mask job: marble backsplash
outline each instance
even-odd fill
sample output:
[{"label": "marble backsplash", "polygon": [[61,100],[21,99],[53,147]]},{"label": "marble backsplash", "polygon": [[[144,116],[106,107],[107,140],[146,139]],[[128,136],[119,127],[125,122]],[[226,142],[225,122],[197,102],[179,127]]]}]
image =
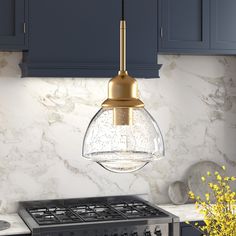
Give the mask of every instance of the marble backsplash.
[{"label": "marble backsplash", "polygon": [[54,78],[26,78],[20,79],[20,70],[18,66],[21,59],[21,53],[1,52],[0,57],[0,198],[3,202],[1,211],[14,211],[12,203],[21,200],[80,197],[107,195],[132,194],[148,193],[152,202],[165,203],[169,202],[167,191],[168,186],[171,182],[184,179],[187,169],[193,164],[202,160],[211,160],[221,164],[225,164],[231,173],[236,172],[236,57],[212,56],[160,56],[159,62],[163,64],[160,75],[161,79],[139,80],[140,95],[147,108],[157,121],[163,133],[166,146],[166,158],[150,164],[138,172],[127,174],[117,174],[106,171],[98,165],[82,158],[81,151],[83,135],[90,120],[106,97],[108,79]]}]

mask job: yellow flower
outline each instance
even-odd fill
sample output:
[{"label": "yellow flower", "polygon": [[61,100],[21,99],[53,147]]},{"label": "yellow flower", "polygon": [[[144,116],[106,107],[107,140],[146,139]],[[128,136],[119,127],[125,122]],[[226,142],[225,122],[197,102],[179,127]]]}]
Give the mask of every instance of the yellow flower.
[{"label": "yellow flower", "polygon": [[212,184],[214,183],[210,183],[208,184],[210,188],[213,188],[214,185]]},{"label": "yellow flower", "polygon": [[[215,172],[214,180],[208,184],[208,188],[212,191],[205,194],[205,200],[200,198],[199,196],[195,196],[194,192],[189,192],[190,197],[196,201],[195,205],[199,212],[204,216],[204,220],[205,224],[204,226],[200,226],[196,223],[191,225],[196,228],[202,231],[202,235],[213,236],[236,236],[236,193],[230,188],[229,181],[236,181],[236,177],[221,176],[218,172]],[[214,197],[216,202],[212,205],[210,201],[210,197]],[[201,178],[203,182],[206,182],[206,179],[203,175]],[[207,172],[207,176],[211,176],[211,172]],[[225,166],[221,168],[225,171]]]},{"label": "yellow flower", "polygon": [[216,191],[220,190],[219,189],[219,186],[215,184],[213,186],[213,190]]},{"label": "yellow flower", "polygon": [[206,200],[207,201],[211,200],[210,199],[210,194],[208,193],[205,194]]},{"label": "yellow flower", "polygon": [[222,180],[222,177],[219,175],[217,175],[217,180],[220,181]]},{"label": "yellow flower", "polygon": [[189,191],[189,195],[190,199],[195,199],[195,196],[193,192],[191,191]]}]

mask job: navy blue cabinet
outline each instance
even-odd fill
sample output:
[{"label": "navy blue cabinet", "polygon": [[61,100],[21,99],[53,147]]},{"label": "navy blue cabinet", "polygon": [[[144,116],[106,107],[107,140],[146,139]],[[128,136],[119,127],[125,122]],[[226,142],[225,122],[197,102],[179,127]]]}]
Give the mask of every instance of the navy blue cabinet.
[{"label": "navy blue cabinet", "polygon": [[209,49],[209,0],[163,0],[159,2],[161,3],[160,10],[160,51],[163,52],[171,50],[176,51],[184,49],[188,51],[199,49]]},{"label": "navy blue cabinet", "polygon": [[226,54],[228,49],[229,50],[229,54],[231,49],[233,49],[235,55],[236,47],[236,1],[234,0],[211,0],[211,23],[212,21],[211,30],[211,48],[214,49],[226,50]]},{"label": "navy blue cabinet", "polygon": [[27,49],[27,36],[26,32],[27,22],[27,2],[24,0],[0,0],[0,50],[18,50]]},{"label": "navy blue cabinet", "polygon": [[236,0],[159,0],[159,53],[200,54],[226,54],[224,55],[236,54],[236,32],[235,28],[236,22]]},{"label": "navy blue cabinet", "polygon": [[[121,6],[121,1],[117,0],[39,0],[29,0],[29,50],[24,53],[23,62],[21,63],[22,73],[24,77],[34,76],[43,77],[110,77],[115,75],[119,68],[119,26]],[[127,66],[130,73],[136,77],[158,77],[159,67],[157,63],[157,0],[127,0],[125,2],[126,6],[127,30]]]},{"label": "navy blue cabinet", "polygon": [[[191,225],[185,223],[181,223],[180,228],[180,236],[203,236],[203,232],[202,234],[198,229],[193,228]],[[203,225],[203,222],[199,222],[198,221],[199,225]]]}]

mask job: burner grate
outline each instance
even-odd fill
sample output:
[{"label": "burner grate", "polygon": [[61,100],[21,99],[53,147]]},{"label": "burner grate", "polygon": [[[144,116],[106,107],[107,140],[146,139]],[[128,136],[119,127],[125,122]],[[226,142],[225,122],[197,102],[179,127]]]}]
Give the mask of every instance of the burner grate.
[{"label": "burner grate", "polygon": [[88,222],[111,221],[147,218],[159,217],[163,217],[167,216],[166,214],[153,207],[149,205],[144,202],[136,200],[137,201],[128,201],[97,203],[93,203],[81,204],[81,202],[74,202],[71,205],[70,202],[65,202],[61,206],[59,203],[55,205],[47,204],[42,207],[28,208],[26,209],[34,219],[39,225],[49,225],[58,224],[75,223]]},{"label": "burner grate", "polygon": [[51,207],[50,208],[44,207],[45,208],[28,209],[28,211],[31,215],[36,221],[39,225],[57,224],[64,223],[73,223],[82,222],[82,219],[81,219],[71,211],[68,209],[67,208]]},{"label": "burner grate", "polygon": [[135,218],[155,217],[160,216],[166,216],[164,213],[155,208],[148,205],[142,202],[124,202],[122,203],[112,204],[111,206],[115,209],[120,212],[128,218],[130,219]]},{"label": "burner grate", "polygon": [[114,220],[123,219],[123,217],[114,210],[107,205],[103,204],[86,204],[88,205],[78,206],[70,206],[70,208],[71,210],[85,221],[87,222],[96,221]]}]

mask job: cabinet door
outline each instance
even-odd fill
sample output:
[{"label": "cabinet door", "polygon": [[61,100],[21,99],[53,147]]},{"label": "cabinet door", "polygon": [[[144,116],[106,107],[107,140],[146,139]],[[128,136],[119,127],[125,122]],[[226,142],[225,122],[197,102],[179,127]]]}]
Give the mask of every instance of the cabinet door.
[{"label": "cabinet door", "polygon": [[209,47],[209,0],[160,0],[160,21],[159,28],[160,32],[159,49],[161,51],[167,51],[174,52],[181,48],[181,52],[191,52],[192,49],[208,49]]},{"label": "cabinet door", "polygon": [[24,28],[25,28],[25,0],[0,0],[0,49],[6,50],[23,49],[26,47]]},{"label": "cabinet door", "polygon": [[234,0],[211,0],[211,28],[212,26],[211,33],[211,48],[214,49],[236,50],[236,1]]},{"label": "cabinet door", "polygon": [[[29,0],[29,51],[24,54],[23,62],[21,66],[23,72],[23,76],[58,77],[110,77],[116,75],[119,69],[119,36],[121,9],[121,0]],[[138,0],[125,1],[125,11],[127,22],[127,68],[130,74],[136,77],[158,77],[157,52],[157,0]]]},{"label": "cabinet door", "polygon": [[[197,229],[193,228],[192,226],[185,223],[181,223],[180,230],[180,236],[201,236],[204,234],[202,233]],[[199,222],[198,221],[199,225],[204,225],[204,223],[203,222]]]}]

